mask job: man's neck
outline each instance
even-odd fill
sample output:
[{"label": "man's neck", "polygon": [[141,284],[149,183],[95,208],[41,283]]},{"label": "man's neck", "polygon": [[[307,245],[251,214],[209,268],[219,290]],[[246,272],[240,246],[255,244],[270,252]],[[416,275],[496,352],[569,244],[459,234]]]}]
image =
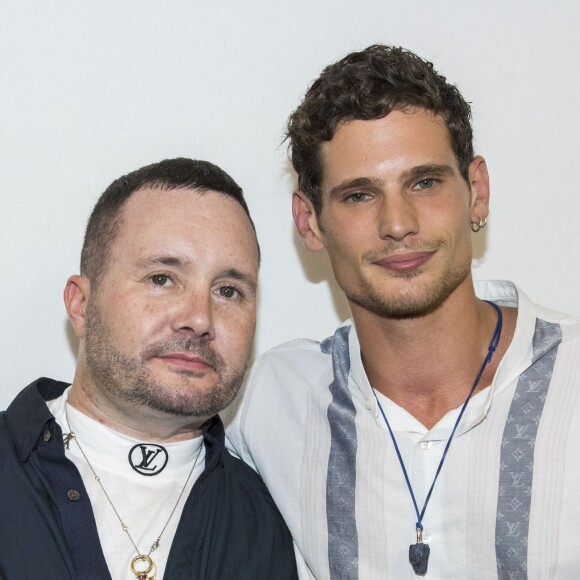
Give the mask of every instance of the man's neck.
[{"label": "man's neck", "polygon": [[[492,306],[476,298],[470,279],[465,288],[459,288],[435,311],[420,317],[403,319],[384,318],[351,304],[352,311],[361,347],[361,354],[364,367],[372,387],[404,408],[430,430],[447,412],[458,407],[464,402],[487,352],[497,321],[497,314]],[[487,366],[479,382],[476,392],[491,384],[498,365],[511,342],[517,314],[515,309],[502,309],[504,320],[501,340],[491,361]]]},{"label": "man's neck", "polygon": [[69,396],[68,403],[79,411],[111,429],[139,440],[158,443],[167,443],[186,440],[194,438],[201,434],[201,425],[206,419],[168,416],[144,407],[121,401],[112,401],[94,388],[88,374],[82,371],[82,366],[78,366]]}]

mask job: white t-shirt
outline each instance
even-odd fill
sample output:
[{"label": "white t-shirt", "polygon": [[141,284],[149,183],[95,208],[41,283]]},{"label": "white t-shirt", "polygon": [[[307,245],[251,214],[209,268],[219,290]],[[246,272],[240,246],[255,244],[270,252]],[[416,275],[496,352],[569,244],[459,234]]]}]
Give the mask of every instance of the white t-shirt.
[{"label": "white t-shirt", "polygon": [[[162,535],[158,548],[150,554],[157,570],[156,580],[162,580],[171,545],[185,502],[195,482],[204,470],[205,450],[202,436],[186,441],[159,445],[137,440],[105,427],[67,404],[70,386],[61,397],[48,402],[48,406],[65,435],[72,429],[119,515],[142,554],[147,554],[166,523],[183,489],[196,457],[197,461],[173,515]],[[65,450],[66,456],[77,466],[90,498],[104,555],[112,577],[116,579],[132,578],[130,564],[137,553],[114,511],[75,440],[71,440]],[[66,404],[70,429],[65,414]],[[143,562],[138,565],[142,570]]]}]

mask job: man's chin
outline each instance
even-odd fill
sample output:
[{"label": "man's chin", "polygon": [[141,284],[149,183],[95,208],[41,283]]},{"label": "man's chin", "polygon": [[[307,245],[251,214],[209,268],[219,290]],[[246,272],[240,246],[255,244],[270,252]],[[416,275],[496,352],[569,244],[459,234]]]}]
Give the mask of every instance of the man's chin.
[{"label": "man's chin", "polygon": [[370,286],[363,290],[360,296],[351,296],[350,300],[366,310],[384,318],[401,319],[419,318],[430,314],[438,310],[447,299],[461,283],[464,277],[450,280],[429,282],[409,279],[405,280],[400,279],[398,283],[390,285],[388,289],[380,288],[380,292]]},{"label": "man's chin", "polygon": [[165,397],[163,393],[156,393],[155,395],[142,397],[139,403],[150,410],[159,415],[165,415],[171,417],[207,418],[208,416],[212,416],[219,412],[219,405],[212,405],[212,397],[205,397],[196,393],[189,396],[184,396],[177,393],[172,393]]},{"label": "man's chin", "polygon": [[157,398],[161,400],[195,401],[198,398],[203,398],[210,397],[220,389],[220,378],[215,372],[207,373],[200,373],[188,371],[176,373],[174,372],[165,374],[152,376],[144,383],[143,391],[148,398]]},{"label": "man's chin", "polygon": [[216,414],[228,405],[238,392],[242,380],[224,381],[213,369],[211,373],[202,373],[201,377],[195,376],[190,373],[165,373],[150,375],[135,388],[131,389],[131,397],[135,403],[148,407],[152,411],[170,416],[189,417],[210,417]]}]

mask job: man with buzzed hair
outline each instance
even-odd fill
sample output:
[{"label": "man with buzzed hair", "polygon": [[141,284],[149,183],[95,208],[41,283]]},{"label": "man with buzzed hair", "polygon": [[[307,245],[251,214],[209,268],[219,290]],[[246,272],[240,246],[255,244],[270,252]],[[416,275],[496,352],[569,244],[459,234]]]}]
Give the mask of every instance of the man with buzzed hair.
[{"label": "man with buzzed hair", "polygon": [[337,282],[348,299],[353,317],[322,343],[299,339],[276,348],[257,359],[228,435],[240,455],[258,469],[282,512],[305,561],[300,576],[341,580],[410,579],[420,575],[433,579],[570,579],[579,577],[580,560],[575,540],[580,511],[578,488],[580,457],[575,448],[580,434],[580,320],[539,307],[511,282],[474,283],[471,275],[472,235],[485,227],[489,212],[489,179],[485,160],[473,152],[470,108],[457,89],[424,60],[403,48],[375,45],[328,66],[310,88],[287,124],[291,158],[299,180],[293,199],[293,219],[308,251],[327,251]]},{"label": "man with buzzed hair", "polygon": [[208,162],[175,158],[144,167],[115,181],[101,196],[90,217],[83,246],[80,275],[70,276],[63,294],[69,319],[80,342],[73,386],[42,377],[24,389],[0,418],[0,578],[12,580],[83,580],[272,579],[297,577],[291,535],[258,475],[224,448],[224,429],[217,413],[230,403],[240,387],[250,354],[255,327],[259,247],[242,190],[224,171]]}]

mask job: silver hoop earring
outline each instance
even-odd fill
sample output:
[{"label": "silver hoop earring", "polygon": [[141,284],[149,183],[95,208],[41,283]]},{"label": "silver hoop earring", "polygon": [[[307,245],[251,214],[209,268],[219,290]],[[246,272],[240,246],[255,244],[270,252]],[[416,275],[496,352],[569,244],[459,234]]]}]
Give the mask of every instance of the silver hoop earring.
[{"label": "silver hoop earring", "polygon": [[483,216],[478,223],[471,223],[471,230],[475,233],[479,232],[479,231],[485,227],[487,223],[487,219]]}]

